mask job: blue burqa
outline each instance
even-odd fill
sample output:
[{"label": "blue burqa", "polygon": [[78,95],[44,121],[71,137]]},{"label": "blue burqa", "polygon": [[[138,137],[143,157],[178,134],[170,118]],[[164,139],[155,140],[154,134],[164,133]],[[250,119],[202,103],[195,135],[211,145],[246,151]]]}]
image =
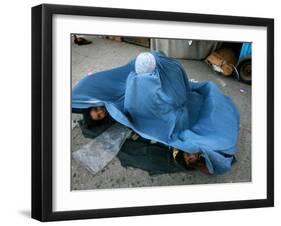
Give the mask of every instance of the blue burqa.
[{"label": "blue burqa", "polygon": [[180,63],[158,52],[151,52],[155,58],[156,62],[156,69],[150,73],[137,74],[135,71],[135,59],[123,66],[89,75],[81,79],[75,86],[72,91],[72,109],[84,109],[95,106],[104,105],[111,116],[118,122],[130,128],[140,135],[144,138],[154,140],[189,153],[200,153],[205,159],[206,165],[210,173],[217,174],[223,174],[229,170],[235,154],[238,137],[239,127],[239,113],[231,99],[223,94],[213,82],[208,81],[195,83],[189,81],[184,69]]}]

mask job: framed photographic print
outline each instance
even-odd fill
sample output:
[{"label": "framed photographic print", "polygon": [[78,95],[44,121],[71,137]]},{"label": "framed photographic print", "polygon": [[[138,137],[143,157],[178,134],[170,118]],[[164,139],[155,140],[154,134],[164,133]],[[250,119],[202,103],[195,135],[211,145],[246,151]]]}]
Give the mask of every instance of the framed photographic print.
[{"label": "framed photographic print", "polygon": [[173,213],[265,207],[274,206],[274,19],[194,14],[171,12],[42,4],[32,8],[32,217],[41,221],[47,221]]}]

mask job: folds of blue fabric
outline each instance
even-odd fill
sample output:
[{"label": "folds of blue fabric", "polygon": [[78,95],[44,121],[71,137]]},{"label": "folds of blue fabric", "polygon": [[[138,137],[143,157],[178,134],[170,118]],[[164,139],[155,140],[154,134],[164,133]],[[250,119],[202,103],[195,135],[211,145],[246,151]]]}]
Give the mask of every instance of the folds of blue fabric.
[{"label": "folds of blue fabric", "polygon": [[186,74],[180,63],[173,59],[167,57],[158,52],[152,52],[156,59],[157,66],[154,72],[145,74],[136,74],[134,70],[134,60],[123,66],[113,69],[93,74],[85,77],[73,88],[72,97],[72,109],[83,109],[98,105],[104,105],[113,119],[122,124],[132,129],[144,138],[157,141],[168,146],[171,146],[190,153],[201,152],[205,158],[207,166],[210,172],[216,174],[222,174],[226,172],[230,169],[232,160],[236,150],[236,144],[238,139],[239,125],[239,113],[231,99],[223,94],[214,83],[209,81],[196,83],[189,82]]}]

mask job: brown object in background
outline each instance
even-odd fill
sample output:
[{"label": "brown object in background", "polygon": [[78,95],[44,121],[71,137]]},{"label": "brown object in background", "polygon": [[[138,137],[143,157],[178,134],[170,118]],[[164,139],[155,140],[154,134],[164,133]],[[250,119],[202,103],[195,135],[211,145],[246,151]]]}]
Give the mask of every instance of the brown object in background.
[{"label": "brown object in background", "polygon": [[220,72],[224,75],[226,76],[230,76],[232,73],[234,69],[235,68],[233,68],[236,62],[236,58],[233,50],[229,48],[221,48],[215,52],[211,53],[207,58],[206,60],[209,65],[213,66],[213,69],[216,71]]},{"label": "brown object in background", "polygon": [[123,41],[129,43],[141,46],[148,48],[150,48],[150,40],[149,38],[135,37],[123,37]]},{"label": "brown object in background", "polygon": [[105,37],[111,40],[122,42],[122,37],[120,36],[107,36]]}]

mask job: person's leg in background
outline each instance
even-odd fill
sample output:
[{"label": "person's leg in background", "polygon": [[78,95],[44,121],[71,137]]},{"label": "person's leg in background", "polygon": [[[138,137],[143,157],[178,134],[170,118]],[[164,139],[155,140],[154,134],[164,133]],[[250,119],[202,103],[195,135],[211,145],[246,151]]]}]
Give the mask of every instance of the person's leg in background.
[{"label": "person's leg in background", "polygon": [[78,45],[85,45],[93,43],[92,42],[80,36],[77,36],[75,33],[74,36],[74,43]]}]

